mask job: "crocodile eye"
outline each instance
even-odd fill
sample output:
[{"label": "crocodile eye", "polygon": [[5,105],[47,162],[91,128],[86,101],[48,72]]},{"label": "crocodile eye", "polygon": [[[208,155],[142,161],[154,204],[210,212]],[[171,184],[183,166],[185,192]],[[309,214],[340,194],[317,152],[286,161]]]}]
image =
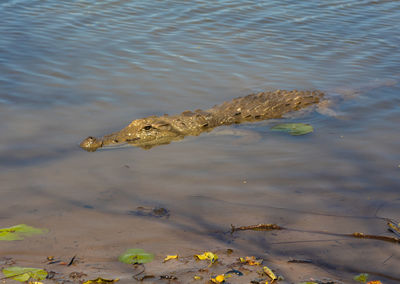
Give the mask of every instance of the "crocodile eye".
[{"label": "crocodile eye", "polygon": [[147,125],[142,128],[147,131],[151,129],[153,127],[151,125]]}]

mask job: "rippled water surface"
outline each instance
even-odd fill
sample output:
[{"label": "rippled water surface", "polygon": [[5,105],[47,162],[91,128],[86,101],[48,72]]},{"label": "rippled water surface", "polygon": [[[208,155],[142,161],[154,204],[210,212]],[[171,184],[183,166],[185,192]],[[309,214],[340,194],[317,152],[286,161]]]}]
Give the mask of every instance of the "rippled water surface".
[{"label": "rippled water surface", "polygon": [[[241,233],[236,237],[225,235],[231,224],[277,223],[295,229],[350,233],[357,231],[390,236],[381,217],[400,221],[400,51],[400,1],[386,1],[115,1],[3,0],[0,6],[0,227],[22,223],[49,228],[49,233],[32,241],[0,244],[0,255],[35,264],[47,255],[79,254],[88,263],[104,263],[105,268],[116,262],[111,256],[130,247],[141,247],[165,255],[175,251],[206,250],[229,247],[248,255],[258,255],[270,260],[274,268],[294,282],[314,276],[325,276],[346,281],[354,274],[363,271],[384,279],[387,283],[399,281],[400,250],[397,246],[377,241],[355,240],[308,233]],[[343,96],[329,113],[308,112],[282,121],[311,123],[316,131],[306,136],[295,137],[268,131],[273,121],[233,126],[146,151],[132,147],[87,153],[77,146],[88,135],[101,136],[122,128],[132,120],[143,116],[179,113],[187,109],[206,109],[214,105],[248,93],[277,89],[318,89]],[[138,206],[168,208],[170,218],[153,218],[134,215]],[[287,266],[284,261],[292,257],[314,259],[314,270]],[[117,265],[112,269],[116,275],[124,269]]]}]

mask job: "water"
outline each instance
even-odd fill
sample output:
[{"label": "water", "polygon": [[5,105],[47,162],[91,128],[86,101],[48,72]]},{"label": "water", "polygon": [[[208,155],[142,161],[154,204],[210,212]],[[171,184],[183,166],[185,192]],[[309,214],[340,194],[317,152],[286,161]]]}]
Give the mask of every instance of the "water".
[{"label": "water", "polygon": [[[273,266],[291,281],[303,280],[316,274],[346,279],[359,270],[400,279],[398,268],[400,252],[395,245],[378,242],[345,239],[322,242],[324,236],[308,234],[241,233],[237,240],[215,233],[229,230],[230,224],[245,225],[276,222],[287,227],[348,233],[359,231],[371,234],[386,234],[385,224],[374,215],[400,220],[400,166],[399,143],[400,3],[395,1],[238,1],[2,1],[0,5],[0,178],[1,189],[0,218],[2,227],[23,223],[49,228],[51,233],[34,241],[0,244],[0,254],[33,264],[47,255],[66,255],[76,251],[89,263],[103,263],[106,268],[115,263],[111,255],[128,247],[139,246],[163,255],[174,251],[203,250],[230,246],[246,255],[254,254],[269,258]],[[255,91],[276,89],[320,89],[328,92],[361,89],[360,95],[334,106],[338,118],[314,112],[286,120],[313,124],[314,134],[296,138],[268,131],[271,121],[230,127],[225,130],[254,132],[243,137],[207,134],[145,151],[138,148],[126,148],[87,153],[78,148],[78,143],[88,135],[100,136],[122,128],[132,120],[141,116],[179,113],[187,109],[205,108]],[[138,206],[160,206],[170,209],[170,219],[153,219],[129,215]],[[285,263],[288,257],[299,257],[315,259],[314,271],[294,266],[295,274]],[[110,269],[116,273],[123,268],[117,266]]]}]

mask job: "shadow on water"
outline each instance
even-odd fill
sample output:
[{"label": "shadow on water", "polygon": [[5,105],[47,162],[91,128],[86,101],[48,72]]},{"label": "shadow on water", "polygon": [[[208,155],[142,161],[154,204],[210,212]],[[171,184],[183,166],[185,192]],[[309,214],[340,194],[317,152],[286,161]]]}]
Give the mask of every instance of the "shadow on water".
[{"label": "shadow on water", "polygon": [[59,161],[71,156],[74,152],[80,151],[78,144],[74,147],[59,147],[61,148],[53,147],[50,149],[40,149],[32,153],[31,149],[25,151],[23,150],[12,150],[4,151],[5,153],[0,154],[0,166],[6,169],[27,167],[31,167],[44,165],[55,161]]}]

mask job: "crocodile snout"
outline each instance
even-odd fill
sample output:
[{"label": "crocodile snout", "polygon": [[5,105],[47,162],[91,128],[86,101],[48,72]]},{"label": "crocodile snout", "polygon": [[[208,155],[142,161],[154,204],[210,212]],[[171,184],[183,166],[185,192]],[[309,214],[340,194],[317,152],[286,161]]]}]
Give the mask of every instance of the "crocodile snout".
[{"label": "crocodile snout", "polygon": [[102,147],[102,141],[94,137],[90,136],[89,136],[80,143],[80,147],[85,150],[89,152],[93,152],[97,150],[98,148]]}]

